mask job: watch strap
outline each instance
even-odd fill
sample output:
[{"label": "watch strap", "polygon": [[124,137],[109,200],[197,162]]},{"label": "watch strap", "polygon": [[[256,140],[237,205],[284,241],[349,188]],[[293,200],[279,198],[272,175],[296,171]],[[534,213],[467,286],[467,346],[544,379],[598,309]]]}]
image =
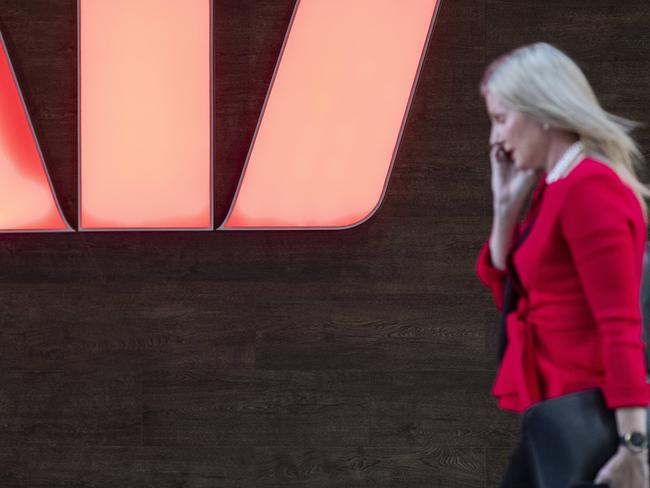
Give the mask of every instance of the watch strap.
[{"label": "watch strap", "polygon": [[618,436],[619,441],[619,445],[623,445],[633,452],[641,452],[648,447],[648,437],[641,432],[635,431],[630,431],[632,432],[627,432],[623,435]]}]

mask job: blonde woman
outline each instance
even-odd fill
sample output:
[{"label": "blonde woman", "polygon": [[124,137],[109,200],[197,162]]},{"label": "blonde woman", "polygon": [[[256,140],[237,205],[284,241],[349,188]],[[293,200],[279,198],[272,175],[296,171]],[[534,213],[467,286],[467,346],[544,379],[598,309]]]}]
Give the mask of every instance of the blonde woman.
[{"label": "blonde woman", "polygon": [[[638,124],[604,111],[582,71],[567,55],[548,43],[537,43],[516,49],[490,63],[479,86],[491,121],[490,147],[494,217],[490,238],[482,246],[477,263],[477,275],[492,292],[496,306],[502,310],[505,279],[509,274],[520,296],[515,309],[506,316],[507,345],[491,392],[502,410],[521,413],[536,402],[596,387],[600,389],[608,407],[614,410],[621,442],[615,455],[599,470],[594,483],[609,483],[610,488],[637,488],[649,486],[646,420],[646,411],[650,401],[650,387],[647,383],[640,301],[643,256],[647,237],[647,208],[644,198],[650,197],[650,190],[637,180],[636,171],[644,158],[628,134]],[[501,487],[533,487],[525,446],[521,440],[511,457]],[[530,225],[530,232],[517,247],[514,243]]]}]

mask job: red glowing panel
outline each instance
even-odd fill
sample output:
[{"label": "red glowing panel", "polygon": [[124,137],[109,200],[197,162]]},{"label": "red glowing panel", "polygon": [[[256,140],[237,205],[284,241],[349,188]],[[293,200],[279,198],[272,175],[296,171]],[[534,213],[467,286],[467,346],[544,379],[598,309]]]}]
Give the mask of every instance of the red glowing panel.
[{"label": "red glowing panel", "polygon": [[166,229],[212,229],[212,63],[211,0],[79,0],[79,54],[80,230],[123,229],[141,230]]},{"label": "red glowing panel", "polygon": [[437,0],[300,0],[296,6],[232,207],[221,229],[275,229],[344,228],[358,224],[370,217],[379,206],[386,186],[435,17]]},{"label": "red glowing panel", "polygon": [[2,48],[0,55],[0,231],[7,232],[57,231],[72,231],[58,205],[32,125],[9,58],[4,39],[0,33]]}]

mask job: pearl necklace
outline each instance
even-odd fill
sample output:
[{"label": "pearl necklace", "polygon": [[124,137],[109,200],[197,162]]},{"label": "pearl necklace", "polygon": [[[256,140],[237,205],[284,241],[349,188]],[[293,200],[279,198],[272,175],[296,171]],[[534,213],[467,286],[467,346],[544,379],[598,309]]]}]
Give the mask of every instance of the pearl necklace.
[{"label": "pearl necklace", "polygon": [[577,141],[566,150],[560,159],[548,174],[546,178],[546,184],[559,180],[565,169],[567,169],[577,156],[585,150],[585,147],[581,141]]}]

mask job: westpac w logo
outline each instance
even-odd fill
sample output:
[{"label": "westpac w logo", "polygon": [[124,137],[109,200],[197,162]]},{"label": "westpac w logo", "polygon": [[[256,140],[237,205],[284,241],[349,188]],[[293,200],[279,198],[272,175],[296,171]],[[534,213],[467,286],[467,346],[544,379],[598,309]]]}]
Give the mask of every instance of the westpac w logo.
[{"label": "westpac w logo", "polygon": [[[218,230],[345,229],[367,221],[382,202],[438,9],[439,0],[298,0],[287,32],[230,211]],[[79,230],[213,230],[213,110],[215,102],[213,94],[213,18],[212,0],[78,0],[78,110]],[[73,231],[61,211],[3,40],[0,60],[0,232]]]}]

